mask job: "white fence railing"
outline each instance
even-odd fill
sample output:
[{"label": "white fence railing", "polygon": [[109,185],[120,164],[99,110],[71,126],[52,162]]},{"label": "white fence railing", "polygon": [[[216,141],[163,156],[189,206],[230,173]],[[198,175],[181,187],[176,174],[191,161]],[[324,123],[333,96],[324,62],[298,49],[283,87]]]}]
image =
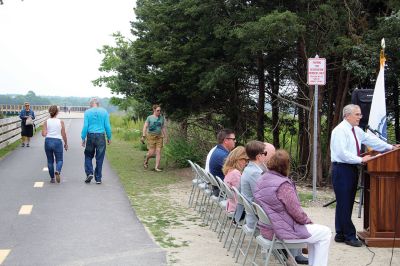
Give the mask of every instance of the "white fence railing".
[{"label": "white fence railing", "polygon": [[[13,117],[5,118],[4,119],[0,119],[0,149],[4,148],[10,144],[15,142],[21,138],[21,120],[18,115]],[[41,110],[43,111],[39,111],[35,112],[35,118],[34,122],[36,126],[37,127],[38,127],[43,124],[45,120],[49,117],[49,114],[47,110]]]}]

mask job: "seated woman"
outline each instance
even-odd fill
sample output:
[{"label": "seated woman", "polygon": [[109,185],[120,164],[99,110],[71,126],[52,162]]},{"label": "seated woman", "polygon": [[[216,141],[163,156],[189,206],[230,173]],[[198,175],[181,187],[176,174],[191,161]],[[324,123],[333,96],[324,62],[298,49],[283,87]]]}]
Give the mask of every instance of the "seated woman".
[{"label": "seated woman", "polygon": [[[246,154],[245,148],[242,146],[238,146],[230,152],[224,163],[222,170],[225,176],[224,181],[230,188],[234,187],[239,188],[240,184],[240,179],[242,172],[248,161],[248,158]],[[237,198],[233,199],[228,199],[227,206],[227,212],[234,212],[236,208],[237,204]]]},{"label": "seated woman", "polygon": [[277,150],[270,160],[267,164],[269,171],[262,175],[258,181],[255,192],[255,202],[259,204],[269,217],[271,221],[272,227],[259,223],[260,231],[263,237],[271,240],[274,232],[279,239],[283,239],[288,243],[295,243],[304,242],[308,243],[309,265],[314,265],[323,266],[328,264],[328,257],[330,241],[332,233],[328,227],[323,225],[314,224],[300,206],[295,187],[292,181],[288,178],[290,167],[290,163],[289,154],[284,150]]}]

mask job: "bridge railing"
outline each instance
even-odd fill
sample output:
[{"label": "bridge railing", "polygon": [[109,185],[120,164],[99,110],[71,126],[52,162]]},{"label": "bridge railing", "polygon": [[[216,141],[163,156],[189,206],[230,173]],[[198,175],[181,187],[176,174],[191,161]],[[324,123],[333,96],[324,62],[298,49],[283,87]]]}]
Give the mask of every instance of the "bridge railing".
[{"label": "bridge railing", "polygon": [[[14,116],[8,118],[0,119],[0,149],[1,149],[19,140],[21,137],[20,132],[21,134],[21,120],[18,116]],[[35,118],[34,122],[36,127],[38,127],[44,123],[44,121],[50,116],[46,108],[45,110],[35,111]]]},{"label": "bridge railing", "polygon": [[[16,104],[0,104],[0,113],[2,113],[6,115],[17,115],[23,108],[24,110],[24,105]],[[49,110],[47,109],[51,106],[49,105],[31,105],[30,108],[36,112],[38,111]]]}]

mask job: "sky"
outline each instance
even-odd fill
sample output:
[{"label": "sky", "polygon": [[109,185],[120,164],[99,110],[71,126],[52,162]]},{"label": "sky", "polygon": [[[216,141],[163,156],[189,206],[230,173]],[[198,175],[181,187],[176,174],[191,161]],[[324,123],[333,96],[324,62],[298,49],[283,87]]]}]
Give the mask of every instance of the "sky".
[{"label": "sky", "polygon": [[133,39],[130,30],[130,21],[134,21],[134,10],[135,0],[3,0],[4,4],[0,6],[0,94],[25,94],[29,91],[34,91],[36,95],[43,96],[112,97],[110,89],[105,87],[94,87],[91,81],[96,79],[102,75],[98,70],[103,56],[96,51],[104,45],[114,45],[111,34],[118,31],[128,38]]}]

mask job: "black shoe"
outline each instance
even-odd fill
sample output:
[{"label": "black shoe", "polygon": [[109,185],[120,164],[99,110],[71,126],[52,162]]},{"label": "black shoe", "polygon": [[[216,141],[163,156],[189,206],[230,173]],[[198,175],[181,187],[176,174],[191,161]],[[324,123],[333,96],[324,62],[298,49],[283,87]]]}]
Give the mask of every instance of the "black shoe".
[{"label": "black shoe", "polygon": [[100,181],[96,181],[96,184],[102,184],[102,182]]},{"label": "black shoe", "polygon": [[308,265],[308,258],[302,255],[297,255],[295,258],[295,260],[297,264]]},{"label": "black shoe", "polygon": [[353,240],[347,240],[344,242],[348,245],[355,247],[360,247],[362,246],[362,242],[360,240],[356,239],[351,239]]},{"label": "black shoe", "polygon": [[340,243],[345,242],[345,238],[343,234],[336,234],[334,238],[335,242],[336,242]]},{"label": "black shoe", "polygon": [[94,176],[92,175],[94,174],[89,174],[85,180],[85,183],[90,183]]}]

